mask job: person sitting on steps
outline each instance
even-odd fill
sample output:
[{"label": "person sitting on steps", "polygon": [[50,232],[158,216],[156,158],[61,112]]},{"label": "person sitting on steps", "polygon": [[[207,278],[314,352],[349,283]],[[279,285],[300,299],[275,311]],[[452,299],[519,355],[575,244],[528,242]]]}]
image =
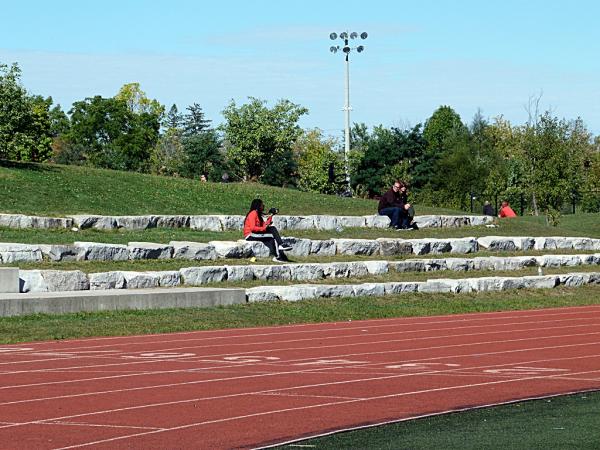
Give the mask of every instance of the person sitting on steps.
[{"label": "person sitting on steps", "polygon": [[411,224],[412,219],[411,212],[414,214],[412,206],[408,201],[407,196],[407,188],[405,183],[399,180],[396,180],[391,189],[384,194],[379,201],[378,210],[379,215],[385,215],[389,217],[391,221],[390,226],[396,229],[410,229],[408,228],[419,229],[416,224]]},{"label": "person sitting on steps", "polygon": [[250,209],[244,221],[243,232],[245,240],[250,241],[259,241],[266,245],[269,249],[271,254],[275,255],[272,261],[279,262],[287,262],[288,259],[284,252],[292,249],[292,247],[284,245],[281,237],[276,227],[272,225],[273,214],[268,215],[267,220],[263,219],[264,203],[259,199],[254,199],[251,204]]}]

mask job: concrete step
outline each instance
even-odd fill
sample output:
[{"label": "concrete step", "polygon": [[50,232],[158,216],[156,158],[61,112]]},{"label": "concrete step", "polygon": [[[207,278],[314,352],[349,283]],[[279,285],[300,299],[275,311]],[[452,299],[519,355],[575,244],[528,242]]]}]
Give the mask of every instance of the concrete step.
[{"label": "concrete step", "polygon": [[0,293],[0,316],[4,317],[39,313],[56,314],[98,311],[127,310],[201,307],[221,306],[246,303],[245,289],[197,288],[169,288],[162,289],[115,290],[105,291],[74,291],[31,293]]}]

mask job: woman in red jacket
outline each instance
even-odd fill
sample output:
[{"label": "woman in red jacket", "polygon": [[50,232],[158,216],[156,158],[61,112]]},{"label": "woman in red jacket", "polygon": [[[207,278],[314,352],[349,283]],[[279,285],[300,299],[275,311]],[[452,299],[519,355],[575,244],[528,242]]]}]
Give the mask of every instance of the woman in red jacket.
[{"label": "woman in red jacket", "polygon": [[259,199],[254,199],[251,204],[250,209],[244,221],[243,233],[246,241],[259,241],[264,243],[270,250],[271,254],[276,254],[272,261],[279,262],[287,262],[288,260],[284,252],[292,249],[284,245],[282,240],[276,227],[272,225],[273,216],[270,214],[266,220],[263,219],[264,203]]}]

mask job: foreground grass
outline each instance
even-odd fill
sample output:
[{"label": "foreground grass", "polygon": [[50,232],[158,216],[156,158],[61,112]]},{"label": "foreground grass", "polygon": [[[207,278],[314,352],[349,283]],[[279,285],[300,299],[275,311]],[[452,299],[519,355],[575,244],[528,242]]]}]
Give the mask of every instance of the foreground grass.
[{"label": "foreground grass", "polygon": [[600,428],[597,423],[600,412],[600,392],[588,392],[574,395],[522,402],[490,408],[437,416],[373,428],[342,433],[320,438],[308,440],[275,448],[283,449],[304,447],[314,449],[359,449],[363,450],[398,449],[490,449],[494,448],[515,449],[598,449],[600,441]]},{"label": "foreground grass", "polygon": [[[361,215],[372,214],[376,209],[376,201],[360,199],[352,199],[302,192],[296,190],[277,188],[256,183],[201,183],[197,180],[157,176],[84,167],[11,162],[0,160],[0,212],[58,216],[69,214],[86,213],[109,215],[182,214],[245,214],[253,198],[261,197],[268,206],[278,206],[282,213],[299,215],[314,214]],[[422,213],[434,210],[423,208]]]},{"label": "foreground grass", "polygon": [[322,299],[297,302],[268,302],[212,308],[201,308],[80,313],[64,315],[49,315],[41,314],[18,317],[0,318],[0,344],[59,339],[66,339],[99,336],[118,336],[187,331],[263,326],[401,317],[427,316],[475,312],[484,312],[600,304],[600,285],[576,288],[558,288],[550,290],[520,290],[516,291],[458,294],[428,294],[418,293],[379,297],[339,298]]}]

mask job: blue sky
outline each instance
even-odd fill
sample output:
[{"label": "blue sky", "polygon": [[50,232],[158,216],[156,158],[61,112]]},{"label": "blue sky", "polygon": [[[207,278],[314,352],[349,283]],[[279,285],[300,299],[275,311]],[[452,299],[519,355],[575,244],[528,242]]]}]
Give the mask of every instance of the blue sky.
[{"label": "blue sky", "polygon": [[343,128],[344,66],[342,55],[329,53],[329,33],[346,30],[370,33],[363,54],[351,53],[351,121],[375,125],[408,127],[425,121],[439,105],[450,105],[469,123],[479,107],[487,118],[502,115],[516,125],[527,121],[526,105],[530,96],[541,94],[540,108],[569,119],[581,116],[593,134],[600,134],[600,29],[597,25],[600,3],[592,1],[428,1],[273,1],[269,0],[204,2],[183,0],[157,1],[124,0],[82,1],[23,1],[2,2],[0,10],[0,63],[18,62],[23,71],[22,83],[33,94],[50,95],[68,111],[72,102],[96,95],[113,96],[124,83],[139,82],[148,96],[168,106],[176,102],[180,110],[197,101],[216,125],[222,121],[221,112],[232,98],[239,105],[252,96],[273,102],[284,97],[309,109],[309,115],[302,119],[302,127],[319,127],[329,134],[340,136]]}]

